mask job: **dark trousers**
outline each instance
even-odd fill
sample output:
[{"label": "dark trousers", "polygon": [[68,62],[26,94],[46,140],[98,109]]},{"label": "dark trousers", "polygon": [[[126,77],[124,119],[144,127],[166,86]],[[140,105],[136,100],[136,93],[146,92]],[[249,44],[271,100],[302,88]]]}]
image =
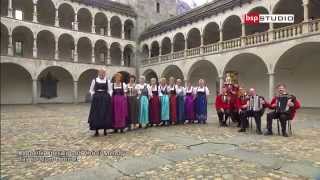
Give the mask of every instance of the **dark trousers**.
[{"label": "dark trousers", "polygon": [[256,111],[248,110],[246,111],[242,111],[240,112],[241,126],[242,129],[246,129],[249,125],[249,123],[248,118],[250,117],[254,117],[256,125],[257,131],[261,132],[261,117],[263,114],[263,110],[259,111]]},{"label": "dark trousers", "polygon": [[233,109],[231,112],[231,118],[233,122],[237,122],[241,123],[240,114],[239,114],[237,109]]},{"label": "dark trousers", "polygon": [[269,132],[272,132],[272,123],[273,119],[279,119],[281,124],[282,133],[285,134],[286,132],[287,119],[288,120],[292,119],[291,118],[290,113],[286,112],[281,113],[273,111],[273,112],[268,113],[267,116],[267,128]]},{"label": "dark trousers", "polygon": [[224,112],[223,112],[219,110],[217,110],[217,112],[219,120],[220,125],[226,124],[227,120],[231,115],[231,114],[230,110],[224,110]]}]

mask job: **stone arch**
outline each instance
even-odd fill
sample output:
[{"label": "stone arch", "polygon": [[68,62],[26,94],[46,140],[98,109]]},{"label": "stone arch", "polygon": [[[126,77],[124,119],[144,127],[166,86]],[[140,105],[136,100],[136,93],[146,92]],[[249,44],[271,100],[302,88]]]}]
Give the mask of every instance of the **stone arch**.
[{"label": "stone arch", "polygon": [[68,3],[65,2],[65,3],[60,4],[58,8],[58,14],[59,22],[59,26],[65,28],[69,29],[73,29],[73,23],[75,20],[75,11],[73,7]]},{"label": "stone arch", "polygon": [[166,37],[162,40],[161,45],[161,55],[170,54],[171,52],[171,39],[168,37]]},{"label": "stone arch", "polygon": [[175,79],[179,79],[178,78],[182,80],[184,83],[185,78],[182,70],[176,65],[170,65],[166,67],[161,74],[161,77],[166,77],[164,78],[169,79],[171,76],[175,78]]},{"label": "stone arch", "polygon": [[134,64],[133,59],[134,61],[134,55],[133,46],[129,44],[125,46],[123,51],[124,65],[128,67],[130,67]]},{"label": "stone arch", "polygon": [[32,76],[32,72],[28,71],[27,69],[20,65],[15,63],[0,63],[1,73],[1,104],[31,104],[32,102]]},{"label": "stone arch", "polygon": [[107,59],[108,55],[108,53],[107,42],[104,40],[100,39],[95,42],[94,50],[95,56],[95,62],[99,64],[106,64]]},{"label": "stone arch", "polygon": [[8,0],[2,0],[0,1],[1,5],[0,3],[1,13],[0,11],[2,17],[3,15],[4,17],[8,16]]},{"label": "stone arch", "polygon": [[80,8],[77,13],[78,26],[78,30],[80,31],[87,32],[91,32],[92,30],[92,15],[90,11],[86,8]]},{"label": "stone arch", "polygon": [[201,45],[201,34],[200,30],[196,28],[192,28],[188,33],[187,38],[187,49],[191,49],[193,48],[200,47]]},{"label": "stone arch", "polygon": [[151,57],[154,57],[159,56],[160,52],[160,49],[158,41],[153,41],[151,44]]},{"label": "stone arch", "polygon": [[149,46],[146,44],[145,43],[142,47],[142,53],[144,58],[149,58]]},{"label": "stone arch", "polygon": [[242,53],[234,56],[228,61],[223,70],[224,74],[229,71],[234,71],[238,73],[238,78],[240,86],[242,86],[246,89],[253,87],[257,90],[257,93],[265,97],[268,97],[268,73],[269,73],[267,64],[265,62],[262,58],[255,54],[249,53]]},{"label": "stone arch", "polygon": [[[40,72],[37,77],[38,83],[38,91],[37,99],[38,103],[70,103],[74,102],[74,94],[73,88],[74,90],[73,84],[74,80],[75,80],[73,75],[70,71],[63,67],[59,66],[49,66],[40,71]],[[41,92],[44,87],[42,83],[40,82],[45,79],[44,78],[48,76],[50,74],[56,80],[57,80],[56,86],[57,88],[56,89],[57,97],[52,98],[48,99],[44,97],[41,97]]]},{"label": "stone arch", "polygon": [[74,56],[75,43],[74,39],[72,35],[68,34],[65,33],[65,34],[60,35],[58,41],[58,47],[59,55],[59,59],[68,60],[73,60]]},{"label": "stone arch", "polygon": [[121,65],[121,55],[122,57],[121,52],[122,54],[121,45],[117,42],[115,42],[111,44],[110,49],[111,64],[114,65]]},{"label": "stone arch", "polygon": [[37,34],[37,56],[38,58],[47,59],[54,59],[55,53],[55,38],[53,33],[49,31],[45,30],[41,31]]},{"label": "stone arch", "polygon": [[204,45],[212,44],[215,43],[219,42],[220,38],[220,34],[219,25],[215,22],[211,22],[207,24],[204,29],[203,40]]},{"label": "stone arch", "polygon": [[[303,6],[302,0],[293,0],[295,1],[289,0],[281,0],[274,6],[273,13],[274,14],[294,14],[295,18],[294,16],[295,22],[293,23],[297,24],[303,21],[303,13],[304,13],[302,4]],[[279,28],[292,25],[293,24],[283,24],[275,23],[274,26],[274,28]]]},{"label": "stone arch", "polygon": [[[28,28],[24,26],[18,26],[14,28],[12,32],[13,46],[14,55],[18,56],[27,57],[33,57],[33,49],[34,39],[33,32]],[[21,52],[20,50],[21,48]]]},{"label": "stone arch", "polygon": [[132,20],[131,19],[127,19],[124,23],[124,33],[125,33],[124,35],[125,39],[130,40],[132,40],[134,35],[134,24]]},{"label": "stone arch", "polygon": [[90,63],[92,59],[92,43],[90,39],[86,37],[82,37],[78,40],[77,45],[78,61],[81,62]]},{"label": "stone arch", "polygon": [[[246,35],[251,35],[257,33],[264,32],[268,31],[269,27],[269,24],[265,23],[260,23],[262,24],[245,24],[245,31]],[[257,6],[259,7],[256,7],[250,10],[248,13],[252,13],[255,12],[253,13],[265,14],[269,14],[269,12],[266,8],[262,6]]]},{"label": "stone arch", "polygon": [[222,26],[223,38],[222,37],[223,41],[224,41],[232,39],[239,38],[242,34],[241,20],[239,16],[235,15],[231,15],[224,21]]},{"label": "stone arch", "polygon": [[110,20],[111,36],[114,37],[121,38],[122,34],[122,24],[121,19],[117,16],[113,16]]},{"label": "stone arch", "polygon": [[1,55],[7,55],[8,53],[8,49],[9,35],[8,37],[9,33],[8,28],[3,24],[1,22]]},{"label": "stone arch", "polygon": [[108,27],[108,21],[107,17],[104,13],[100,12],[99,12],[95,14],[94,21],[95,29],[95,33],[102,35],[107,35]]},{"label": "stone arch", "polygon": [[[33,15],[34,9],[33,4],[33,0],[12,0],[12,9],[17,10],[21,10],[23,14],[22,16],[22,20],[31,21],[33,20]],[[19,18],[17,17],[13,16],[15,17],[13,18]]]},{"label": "stone arch", "polygon": [[151,78],[156,78],[157,79],[157,83],[159,79],[157,74],[154,70],[150,69],[148,69],[144,71],[143,76],[145,76],[146,80],[146,82],[150,82]]},{"label": "stone arch", "polygon": [[184,42],[186,41],[184,36],[183,33],[180,32],[176,34],[175,35],[173,39],[173,51],[176,52],[185,50],[186,47],[185,46],[186,43]]},{"label": "stone arch", "polygon": [[319,63],[320,55],[319,49],[320,47],[320,42],[308,42],[297,44],[287,49],[280,57],[276,63],[274,68],[275,76],[275,84],[282,83],[286,84],[289,92],[297,96],[297,98],[301,100],[302,106],[307,107],[320,107],[320,99],[318,95],[320,91],[320,83],[318,71],[320,67],[320,61]]},{"label": "stone arch", "polygon": [[89,92],[90,86],[93,79],[97,77],[98,70],[96,69],[86,69],[86,70],[80,73],[78,80],[78,101],[81,102],[89,102],[90,100],[90,96],[91,96]]},{"label": "stone arch", "polygon": [[51,0],[37,0],[37,16],[38,22],[42,24],[53,25],[55,24],[56,10],[55,6]]}]

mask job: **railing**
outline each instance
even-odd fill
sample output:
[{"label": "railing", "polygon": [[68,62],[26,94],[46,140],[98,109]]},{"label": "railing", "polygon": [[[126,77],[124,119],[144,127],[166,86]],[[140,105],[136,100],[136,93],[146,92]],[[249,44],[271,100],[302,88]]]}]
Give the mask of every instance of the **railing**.
[{"label": "railing", "polygon": [[186,51],[177,51],[179,52],[174,52],[172,55],[172,59],[177,59],[185,57],[184,56],[184,52]]},{"label": "railing", "polygon": [[187,56],[191,56],[200,55],[201,49],[200,47],[195,47],[197,48],[187,49],[186,54]]},{"label": "railing", "polygon": [[[280,41],[300,36],[304,34],[313,33],[320,33],[320,19],[316,19],[318,20],[314,20],[307,22],[305,22],[288,26],[270,31],[258,33],[251,35],[234,39],[229,40],[207,45],[200,47],[189,49],[161,56],[161,61],[168,61],[178,59],[182,59],[187,57],[198,56],[202,54],[205,55],[212,53],[217,53],[228,50],[233,50],[233,49],[249,47],[256,45],[259,45],[271,42]],[[151,57],[147,63],[155,63],[159,62],[158,57]]]},{"label": "railing", "polygon": [[237,48],[241,47],[241,38],[237,38],[235,39],[228,40],[226,41],[222,41],[221,44],[222,50],[233,49],[233,48]]},{"label": "railing", "polygon": [[216,44],[210,44],[203,47],[203,50],[205,54],[213,52],[215,52],[219,51],[219,43],[214,43]]},{"label": "railing", "polygon": [[249,46],[250,45],[254,45],[264,43],[269,41],[269,33],[267,32],[261,32],[263,33],[259,33],[251,35],[244,37],[245,41],[245,45]]}]

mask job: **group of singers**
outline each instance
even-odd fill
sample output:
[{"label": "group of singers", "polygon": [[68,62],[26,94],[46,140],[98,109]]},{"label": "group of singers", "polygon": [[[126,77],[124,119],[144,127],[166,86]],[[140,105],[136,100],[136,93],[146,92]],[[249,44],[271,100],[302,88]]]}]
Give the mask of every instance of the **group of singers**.
[{"label": "group of singers", "polygon": [[95,136],[98,136],[100,128],[104,130],[104,135],[107,135],[107,130],[112,128],[116,132],[123,132],[126,128],[129,130],[139,128],[146,128],[150,126],[165,126],[177,124],[185,124],[185,122],[192,123],[196,120],[200,124],[205,124],[207,120],[207,98],[209,94],[209,90],[205,84],[204,80],[200,79],[197,87],[192,86],[188,82],[186,87],[182,86],[182,80],[170,77],[168,84],[166,78],[161,78],[159,84],[155,78],[150,79],[150,84],[145,83],[145,77],[140,77],[139,83],[135,83],[136,79],[134,75],[130,75],[128,85],[122,81],[122,75],[118,72],[114,77],[113,83],[107,78],[105,70],[100,69],[97,77],[93,79],[90,88],[90,92],[92,99],[88,122],[91,130],[95,130]]},{"label": "group of singers", "polygon": [[270,103],[267,102],[264,97],[257,95],[257,94],[254,88],[249,89],[248,94],[245,89],[241,87],[237,84],[225,83],[220,93],[216,98],[215,107],[218,115],[220,126],[227,126],[227,121],[230,120],[234,122],[238,122],[238,127],[242,128],[238,132],[245,132],[249,125],[248,117],[254,118],[256,125],[256,130],[258,134],[262,134],[261,127],[261,118],[264,113],[266,108],[273,110],[267,114],[267,132],[265,132],[265,135],[272,135],[272,123],[273,119],[279,119],[281,125],[282,135],[285,137],[289,137],[286,131],[287,121],[294,119],[295,114],[296,110],[300,108],[300,103],[295,96],[287,93],[286,86],[283,84],[279,84],[277,87],[277,95],[273,97]]}]

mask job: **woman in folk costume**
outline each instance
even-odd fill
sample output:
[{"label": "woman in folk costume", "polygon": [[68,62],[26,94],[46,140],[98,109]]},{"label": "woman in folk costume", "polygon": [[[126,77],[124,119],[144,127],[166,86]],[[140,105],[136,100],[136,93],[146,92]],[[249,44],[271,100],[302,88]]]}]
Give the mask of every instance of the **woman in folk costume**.
[{"label": "woman in folk costume", "polygon": [[205,85],[205,81],[202,79],[199,80],[199,85],[196,89],[195,109],[196,116],[196,120],[198,120],[198,123],[202,123],[205,124],[207,120],[207,98],[209,94],[209,89]]},{"label": "woman in folk costume", "polygon": [[185,93],[185,89],[182,85],[182,81],[181,79],[177,79],[176,83],[177,83],[176,87],[177,99],[177,118],[178,124],[184,124],[185,120],[185,110],[184,103]]},{"label": "woman in folk costume", "polygon": [[194,102],[195,94],[194,87],[192,87],[191,82],[187,82],[187,85],[185,91],[186,89],[185,104],[185,119],[188,120],[189,123],[194,123],[195,114],[194,113]]},{"label": "woman in folk costume", "polygon": [[107,135],[107,129],[111,129],[112,127],[112,113],[111,98],[110,94],[112,93],[111,81],[106,78],[106,73],[104,69],[100,69],[98,72],[98,77],[92,80],[92,82],[90,88],[90,93],[92,97],[92,101],[88,121],[90,128],[90,130],[95,130],[95,136],[99,136],[99,129],[104,129],[104,135]]},{"label": "woman in folk costume", "polygon": [[115,81],[112,85],[113,92],[112,94],[113,120],[113,126],[116,131],[120,130],[122,134],[124,128],[126,127],[127,111],[127,99],[125,95],[126,87],[125,83],[122,82],[122,75],[119,73],[118,72],[115,76]]},{"label": "woman in folk costume", "polygon": [[139,122],[138,123],[139,106],[138,95],[138,91],[137,87],[135,83],[136,78],[134,75],[130,75],[129,78],[129,82],[127,86],[127,92],[128,110],[128,115],[127,120],[128,130],[131,130],[131,126],[134,128],[136,128],[136,126]]},{"label": "woman in folk costume", "polygon": [[170,106],[170,120],[171,124],[176,124],[177,122],[177,109],[176,94],[176,90],[175,81],[174,77],[170,77],[169,82],[169,86],[168,88],[170,93],[168,94],[170,94],[169,98]]},{"label": "woman in folk costume", "polygon": [[170,110],[169,99],[169,93],[168,88],[166,82],[166,78],[162,78],[160,79],[159,92],[161,107],[160,106],[161,111],[161,117],[162,125],[168,125],[169,123],[169,118],[170,120],[169,114]]},{"label": "woman in folk costume", "polygon": [[145,77],[141,75],[139,83],[137,86],[139,97],[139,122],[140,126],[138,127],[147,127],[147,124],[149,124],[149,98],[151,94],[149,84],[148,86],[145,82]]},{"label": "woman in folk costume", "polygon": [[160,105],[159,90],[159,86],[158,86],[156,78],[152,78],[150,81],[151,96],[149,104],[150,108],[150,122],[151,126],[155,124],[155,125],[159,125],[161,121],[160,118]]}]

